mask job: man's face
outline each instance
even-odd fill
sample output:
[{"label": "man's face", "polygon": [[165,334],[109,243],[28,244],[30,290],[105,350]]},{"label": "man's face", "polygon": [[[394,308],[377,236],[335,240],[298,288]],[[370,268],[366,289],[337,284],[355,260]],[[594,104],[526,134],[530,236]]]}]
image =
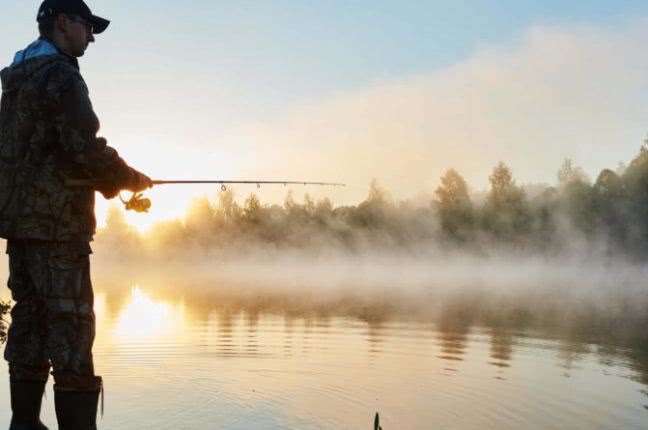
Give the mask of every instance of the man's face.
[{"label": "man's face", "polygon": [[64,35],[66,42],[67,53],[75,57],[79,57],[83,56],[89,44],[95,40],[93,34],[92,26],[81,18],[76,16],[72,16],[62,15],[65,22],[62,28],[65,28]]}]

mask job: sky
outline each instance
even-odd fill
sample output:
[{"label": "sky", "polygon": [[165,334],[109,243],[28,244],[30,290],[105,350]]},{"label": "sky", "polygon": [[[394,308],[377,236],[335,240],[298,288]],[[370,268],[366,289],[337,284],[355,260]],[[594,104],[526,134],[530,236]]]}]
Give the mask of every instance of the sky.
[{"label": "sky", "polygon": [[[446,168],[455,167],[477,191],[486,187],[491,168],[500,160],[507,162],[519,183],[553,183],[560,163],[567,157],[595,178],[601,169],[632,160],[648,131],[648,55],[648,4],[644,1],[409,1],[235,1],[195,0],[191,2],[100,0],[88,2],[94,12],[113,21],[80,62],[102,127],[101,132],[130,164],[157,179],[213,179],[312,180],[347,182],[345,190],[307,188],[315,198],[329,195],[338,204],[358,203],[366,196],[369,182],[375,177],[397,200],[432,194]],[[2,0],[0,66],[9,64],[14,53],[35,38],[37,1]],[[152,189],[153,209],[149,215],[129,215],[129,220],[141,227],[183,214],[191,198],[202,194],[217,195],[213,187],[172,187]],[[254,190],[264,202],[281,201],[286,191],[283,187],[235,188],[241,199]],[[109,203],[99,201],[98,217],[103,218]]]}]

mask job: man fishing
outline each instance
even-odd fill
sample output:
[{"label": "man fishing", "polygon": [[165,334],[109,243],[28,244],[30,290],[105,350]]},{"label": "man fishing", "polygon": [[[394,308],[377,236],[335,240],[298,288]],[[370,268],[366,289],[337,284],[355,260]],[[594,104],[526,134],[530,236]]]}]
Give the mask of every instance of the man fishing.
[{"label": "man fishing", "polygon": [[[57,421],[61,430],[96,430],[97,404],[103,381],[94,371],[92,349],[95,333],[95,320],[89,268],[90,243],[95,232],[94,201],[95,189],[111,199],[121,190],[141,191],[152,186],[150,178],[128,166],[98,133],[99,122],[93,110],[86,85],[80,73],[78,61],[95,37],[108,27],[109,21],[94,15],[82,0],[44,0],[39,8],[37,18],[40,38],[16,54],[11,65],[0,72],[2,87],[0,118],[0,236],[6,239],[9,258],[9,285],[15,303],[5,353],[9,366],[12,415],[10,430],[48,429],[40,420],[41,401],[50,370],[54,379],[54,398]],[[68,180],[100,180],[102,185],[95,187],[68,187]]]}]

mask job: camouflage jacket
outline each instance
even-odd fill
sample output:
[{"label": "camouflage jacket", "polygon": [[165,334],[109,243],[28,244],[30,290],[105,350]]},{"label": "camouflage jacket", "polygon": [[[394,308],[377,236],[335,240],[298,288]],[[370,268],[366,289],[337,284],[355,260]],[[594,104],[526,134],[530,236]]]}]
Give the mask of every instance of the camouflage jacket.
[{"label": "camouflage jacket", "polygon": [[[94,235],[96,224],[94,213],[94,190],[65,187],[65,179],[101,179],[111,183],[110,189],[98,190],[107,192],[128,187],[135,179],[135,173],[107,143],[105,139],[97,136],[99,121],[92,108],[87,87],[80,73],[77,59],[62,54],[48,41],[37,41],[29,47],[39,44],[41,52],[27,57],[22,51],[17,54],[13,64],[0,72],[2,84],[2,96],[0,108],[0,237],[12,239],[31,239],[55,241],[90,241]],[[46,52],[43,56],[43,44]]]}]

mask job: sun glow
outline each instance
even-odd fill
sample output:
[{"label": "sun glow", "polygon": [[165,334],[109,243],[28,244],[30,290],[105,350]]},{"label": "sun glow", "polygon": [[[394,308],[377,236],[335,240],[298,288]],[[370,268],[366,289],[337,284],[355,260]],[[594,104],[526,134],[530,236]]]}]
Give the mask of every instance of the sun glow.
[{"label": "sun glow", "polygon": [[[123,212],[126,222],[135,228],[141,233],[145,233],[157,222],[184,218],[186,210],[189,205],[191,200],[199,195],[196,191],[187,189],[185,194],[180,190],[170,187],[163,189],[153,189],[145,192],[143,197],[148,198],[152,201],[152,206],[149,212],[145,213],[140,213],[125,210],[123,204],[117,200],[109,201],[97,199],[96,212],[99,227],[104,227],[108,211],[111,206],[117,206]],[[132,194],[129,192],[121,192],[124,199],[130,199]]]},{"label": "sun glow", "polygon": [[121,341],[135,341],[150,340],[164,336],[175,335],[182,331],[185,319],[185,311],[183,303],[173,306],[167,302],[155,301],[136,285],[132,288],[130,300],[120,314],[114,329],[114,335]]},{"label": "sun glow", "polygon": [[[156,180],[206,180],[231,179],[241,175],[233,170],[232,163],[227,163],[228,158],[225,153],[216,151],[207,144],[196,146],[180,145],[166,142],[160,137],[141,135],[123,135],[115,132],[114,140],[115,146],[126,161],[135,168]],[[126,221],[140,232],[145,232],[156,222],[183,218],[192,199],[201,196],[215,197],[220,187],[212,185],[165,185],[156,187],[143,193],[145,197],[151,199],[152,207],[148,213],[137,213],[125,210]],[[97,194],[96,205],[96,216],[100,227],[105,225],[106,216],[111,205],[123,207],[118,197],[108,202],[99,194]],[[124,191],[121,196],[128,200],[131,196],[131,192]],[[155,147],[145,142],[156,141]]]}]

